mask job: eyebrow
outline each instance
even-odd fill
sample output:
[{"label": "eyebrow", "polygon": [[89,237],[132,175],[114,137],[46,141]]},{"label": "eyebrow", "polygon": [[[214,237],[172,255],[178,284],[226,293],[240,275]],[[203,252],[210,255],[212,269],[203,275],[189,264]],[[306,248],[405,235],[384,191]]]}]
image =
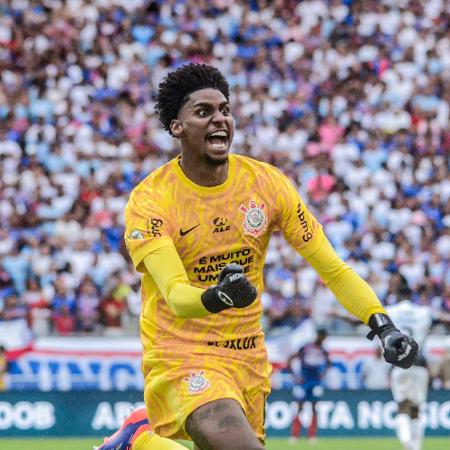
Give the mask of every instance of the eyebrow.
[{"label": "eyebrow", "polygon": [[[209,102],[201,101],[201,102],[196,103],[192,106],[195,108],[202,107],[209,107],[214,106],[213,103]],[[229,102],[227,101],[225,101],[221,103],[220,102],[219,107],[225,106],[229,106]]]}]

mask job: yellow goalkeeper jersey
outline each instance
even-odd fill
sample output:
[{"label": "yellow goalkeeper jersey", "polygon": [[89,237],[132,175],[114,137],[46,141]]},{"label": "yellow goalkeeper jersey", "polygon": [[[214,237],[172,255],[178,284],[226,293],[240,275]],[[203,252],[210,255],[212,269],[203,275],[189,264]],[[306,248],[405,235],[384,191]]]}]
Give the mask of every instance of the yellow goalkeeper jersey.
[{"label": "yellow goalkeeper jersey", "polygon": [[282,230],[288,242],[303,255],[313,252],[323,237],[322,228],[305,207],[302,200],[290,181],[276,167],[242,156],[230,155],[228,179],[221,185],[210,187],[199,186],[186,177],[179,165],[179,158],[172,160],[149,175],[132,192],[126,210],[126,231],[125,238],[130,255],[136,268],[144,273],[142,283],[143,316],[142,331],[153,341],[158,334],[158,339],[179,338],[182,342],[197,341],[227,341],[243,336],[257,335],[260,331],[261,304],[258,298],[251,306],[244,309],[231,309],[199,319],[177,319],[171,311],[143,265],[144,257],[159,246],[164,246],[169,239],[177,249],[192,285],[204,288],[217,283],[218,274],[229,262],[243,265],[245,274],[256,287],[260,296],[263,289],[263,265],[271,233],[278,229]]},{"label": "yellow goalkeeper jersey", "polygon": [[[142,294],[141,334],[145,350],[189,344],[234,342],[234,346],[253,345],[249,337],[262,334],[260,322],[262,307],[259,298],[249,307],[242,309],[233,308],[201,318],[183,319],[176,317],[148,272],[143,261],[148,254],[168,245],[174,245],[181,259],[191,285],[204,289],[217,282],[219,272],[228,264],[237,263],[244,267],[245,274],[256,287],[260,296],[263,291],[263,267],[270,236],[276,230],[281,230],[286,239],[298,253],[307,259],[318,250],[325,238],[320,224],[308,210],[299,194],[286,176],[273,166],[250,158],[231,154],[229,158],[229,170],[227,179],[223,184],[212,187],[199,186],[186,177],[179,164],[179,157],[170,161],[146,177],[132,192],[125,211],[125,241],[131,258],[136,269],[143,273]],[[371,310],[363,301],[363,313],[349,309],[365,319],[369,312],[384,311],[376,298],[370,291]],[[332,269],[339,268],[339,273],[348,268],[343,262]],[[336,278],[331,269],[330,273],[320,274]]]}]

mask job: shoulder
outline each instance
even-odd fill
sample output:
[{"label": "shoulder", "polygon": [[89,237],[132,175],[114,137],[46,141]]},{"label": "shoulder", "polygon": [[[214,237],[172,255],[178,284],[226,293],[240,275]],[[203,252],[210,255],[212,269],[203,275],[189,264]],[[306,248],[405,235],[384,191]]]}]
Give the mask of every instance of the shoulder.
[{"label": "shoulder", "polygon": [[230,158],[233,158],[237,176],[238,174],[251,177],[258,181],[271,186],[279,184],[279,183],[288,181],[288,177],[278,168],[266,162],[261,161],[245,156],[233,154]]},{"label": "shoulder", "polygon": [[139,183],[137,184],[131,192],[131,197],[139,196],[143,194],[148,195],[156,195],[162,191],[166,189],[173,184],[167,182],[170,178],[175,176],[175,172],[173,166],[175,160],[171,160],[153,171],[148,175]]},{"label": "shoulder", "polygon": [[279,169],[272,165],[266,162],[255,159],[247,156],[237,154],[233,154],[229,156],[234,159],[236,163],[237,168],[256,170],[259,170],[265,172],[276,172],[283,173]]},{"label": "shoulder", "polygon": [[167,210],[172,196],[172,191],[177,184],[175,179],[176,175],[173,166],[173,160],[172,160],[153,171],[139,183],[134,188],[131,192],[125,208],[125,216],[129,217],[139,211],[141,215],[143,211],[149,212],[151,210],[161,212]]}]

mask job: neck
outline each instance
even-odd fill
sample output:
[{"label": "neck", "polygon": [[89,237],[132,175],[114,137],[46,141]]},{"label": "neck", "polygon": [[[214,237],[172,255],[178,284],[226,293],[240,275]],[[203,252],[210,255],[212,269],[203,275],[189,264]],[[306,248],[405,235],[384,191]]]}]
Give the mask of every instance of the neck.
[{"label": "neck", "polygon": [[191,160],[184,155],[183,154],[179,162],[181,168],[184,174],[193,182],[198,185],[206,187],[211,187],[220,185],[227,181],[229,164],[228,160],[220,164],[209,163],[206,161],[201,161]]}]

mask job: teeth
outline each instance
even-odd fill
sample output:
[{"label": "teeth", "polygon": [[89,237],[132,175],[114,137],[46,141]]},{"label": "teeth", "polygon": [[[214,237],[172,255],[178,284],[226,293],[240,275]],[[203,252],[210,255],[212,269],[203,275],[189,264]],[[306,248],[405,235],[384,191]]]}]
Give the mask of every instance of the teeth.
[{"label": "teeth", "polygon": [[227,148],[226,144],[225,143],[222,143],[218,144],[212,144],[211,147],[216,150],[222,150]]},{"label": "teeth", "polygon": [[224,131],[215,131],[217,132],[213,132],[210,136],[211,137],[227,137],[227,133]]}]

